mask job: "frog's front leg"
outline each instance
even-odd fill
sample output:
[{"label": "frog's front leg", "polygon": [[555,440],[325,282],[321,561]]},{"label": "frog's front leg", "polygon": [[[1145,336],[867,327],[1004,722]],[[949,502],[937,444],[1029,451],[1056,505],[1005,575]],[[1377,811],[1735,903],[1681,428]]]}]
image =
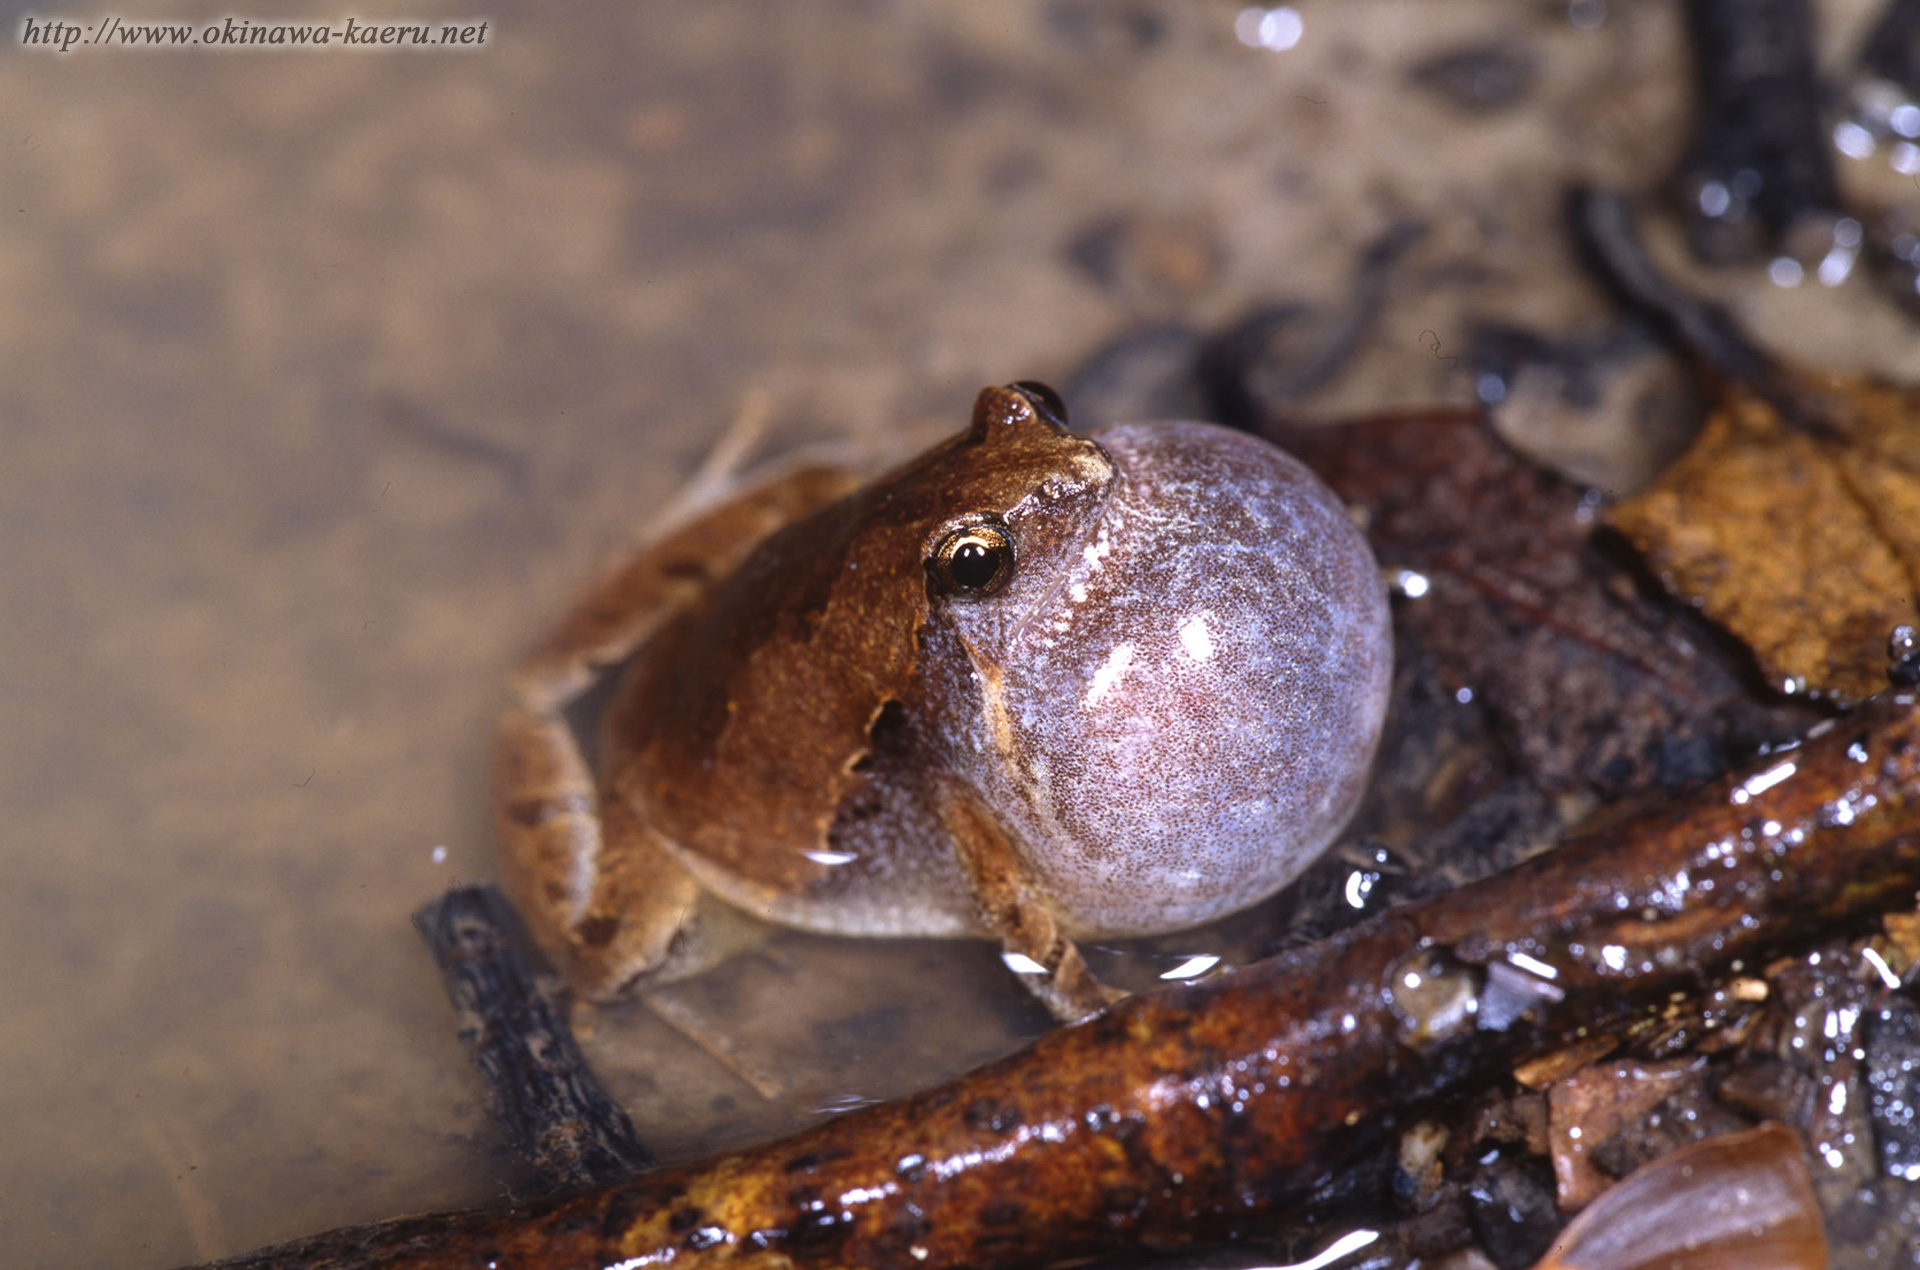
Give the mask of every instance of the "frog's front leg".
[{"label": "frog's front leg", "polygon": [[1002,941],[1004,952],[1032,964],[1013,967],[1029,990],[1062,1022],[1073,1023],[1092,1017],[1128,994],[1097,979],[1087,966],[1076,944],[1061,928],[1052,908],[1038,893],[999,824],[962,791],[946,786],[936,796],[942,819],[970,883],[982,923]]},{"label": "frog's front leg", "polygon": [[639,551],[589,592],[523,662],[510,679],[511,701],[495,732],[493,794],[508,885],[539,944],[554,958],[573,985],[590,996],[607,997],[643,976],[661,982],[710,965],[729,930],[723,907],[701,900],[702,888],[624,801],[597,781],[564,711],[607,672],[635,654],[653,633],[735,569],[755,544],[779,527],[845,492],[853,483],[848,473],[809,468],[722,505]]}]

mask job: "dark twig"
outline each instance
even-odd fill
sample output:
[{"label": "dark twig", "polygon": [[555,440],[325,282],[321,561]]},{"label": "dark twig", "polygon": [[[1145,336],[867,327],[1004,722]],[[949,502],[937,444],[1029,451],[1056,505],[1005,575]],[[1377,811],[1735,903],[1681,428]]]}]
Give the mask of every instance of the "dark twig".
[{"label": "dark twig", "polygon": [[469,1043],[491,1089],[499,1119],[513,1147],[532,1163],[541,1180],[556,1189],[577,1188],[629,1178],[655,1162],[640,1142],[625,1111],[604,1092],[581,1056],[563,1011],[546,992],[532,969],[530,948],[508,901],[491,887],[470,887],[453,890],[414,913],[414,924],[434,951],[458,1016],[460,1035]]},{"label": "dark twig", "polygon": [[1902,89],[1910,97],[1920,96],[1920,0],[1891,0],[1870,32],[1859,57],[1860,68],[1867,74]]},{"label": "dark twig", "polygon": [[1816,73],[1814,18],[1807,0],[1692,0],[1686,5],[1699,94],[1696,130],[1681,179],[1681,210],[1695,254],[1715,264],[1754,259],[1790,246],[1803,227],[1821,226],[1829,239],[1838,201],[1837,180],[1822,118],[1822,86]]},{"label": "dark twig", "polygon": [[1238,426],[1280,411],[1330,384],[1349,365],[1385,309],[1393,271],[1426,232],[1425,224],[1401,219],[1391,224],[1362,250],[1343,300],[1337,307],[1315,306],[1295,301],[1260,307],[1209,341],[1199,354],[1198,373],[1209,398],[1205,417]]},{"label": "dark twig", "polygon": [[1573,220],[1605,277],[1629,303],[1658,319],[1689,354],[1724,379],[1745,383],[1759,383],[1777,375],[1771,358],[1744,335],[1724,308],[1679,289],[1656,269],[1639,234],[1630,200],[1619,192],[1600,189],[1577,189],[1571,197]]},{"label": "dark twig", "polygon": [[1655,268],[1638,231],[1629,199],[1616,191],[1578,188],[1571,197],[1572,220],[1604,277],[1619,291],[1623,299],[1664,325],[1683,351],[1709,373],[1725,381],[1743,386],[1766,398],[1789,424],[1812,434],[1830,437],[1844,430],[1835,404],[1799,385],[1777,361],[1746,337],[1726,309],[1674,286]]}]

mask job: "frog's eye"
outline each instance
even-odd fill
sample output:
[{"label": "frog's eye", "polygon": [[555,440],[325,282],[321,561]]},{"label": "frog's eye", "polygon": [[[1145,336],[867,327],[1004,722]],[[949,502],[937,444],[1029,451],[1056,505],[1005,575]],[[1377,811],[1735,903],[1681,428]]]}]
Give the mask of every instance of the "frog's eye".
[{"label": "frog's eye", "polygon": [[939,541],[928,560],[929,572],[936,586],[943,592],[978,597],[992,594],[1002,589],[1011,579],[1015,565],[1013,537],[1006,528],[994,523],[975,523],[953,529]]},{"label": "frog's eye", "polygon": [[1015,382],[1011,387],[1026,397],[1039,416],[1060,429],[1067,428],[1067,411],[1063,399],[1053,388],[1042,382],[1029,380]]}]

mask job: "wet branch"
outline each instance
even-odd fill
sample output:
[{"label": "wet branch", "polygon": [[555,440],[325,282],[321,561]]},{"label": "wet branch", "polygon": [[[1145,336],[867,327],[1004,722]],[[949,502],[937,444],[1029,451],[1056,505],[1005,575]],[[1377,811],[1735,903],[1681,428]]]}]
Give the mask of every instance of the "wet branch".
[{"label": "wet branch", "polygon": [[1601,835],[1576,841],[1482,882],[1399,910],[1212,982],[1153,991],[935,1090],[846,1116],[750,1151],[512,1209],[422,1217],[332,1233],[223,1263],[226,1267],[433,1267],[719,1264],[786,1267],[1032,1265],[1113,1249],[1213,1242],[1303,1213],[1436,1097],[1480,1088],[1580,1029],[1614,1029],[1675,992],[1701,989],[1739,960],[1749,967],[1887,911],[1912,907],[1920,873],[1920,696],[1889,693],[1753,768]]}]

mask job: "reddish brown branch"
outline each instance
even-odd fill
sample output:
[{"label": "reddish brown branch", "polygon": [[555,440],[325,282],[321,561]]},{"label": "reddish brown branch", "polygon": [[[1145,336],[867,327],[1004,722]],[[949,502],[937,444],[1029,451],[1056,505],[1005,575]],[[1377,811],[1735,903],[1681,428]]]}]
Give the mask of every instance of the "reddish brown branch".
[{"label": "reddish brown branch", "polygon": [[1695,988],[1739,959],[1754,964],[1839,925],[1912,904],[1920,881],[1920,708],[1913,693],[1884,696],[1802,745],[1661,811],[1554,851],[1476,885],[1406,908],[1213,982],[1143,994],[1088,1024],[1055,1032],[1019,1054],[919,1096],[845,1116],[781,1143],[528,1207],[411,1219],[325,1235],[223,1264],[237,1266],[405,1267],[734,1265],[935,1267],[1037,1264],[1119,1246],[1168,1246],[1249,1232],[1307,1203],[1430,1097],[1499,1079],[1513,1062],[1581,1028],[1610,1027],[1673,991]]}]

